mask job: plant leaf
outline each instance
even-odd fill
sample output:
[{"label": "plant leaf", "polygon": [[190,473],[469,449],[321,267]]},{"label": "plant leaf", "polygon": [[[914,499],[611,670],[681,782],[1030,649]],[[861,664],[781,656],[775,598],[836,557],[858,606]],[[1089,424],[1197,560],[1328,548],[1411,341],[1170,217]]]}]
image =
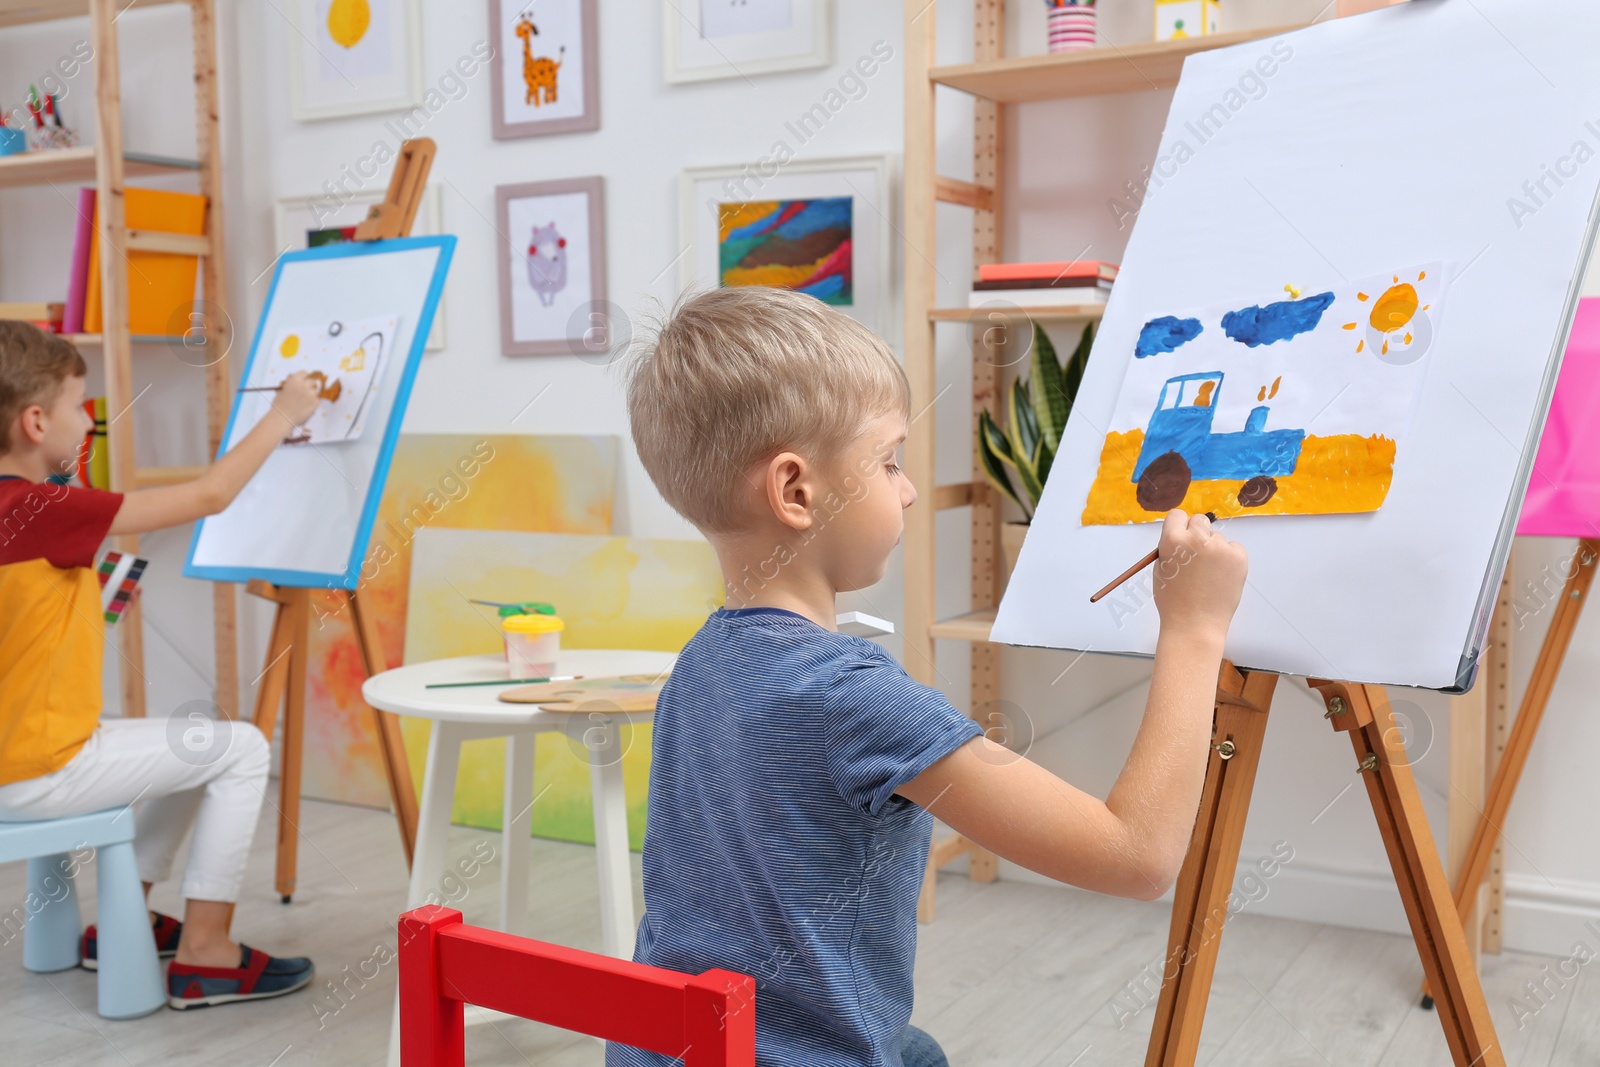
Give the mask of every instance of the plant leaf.
[{"label": "plant leaf", "polygon": [[1057,451],[1047,440],[1041,439],[1039,455],[1035,464],[1041,486],[1047,483]]},{"label": "plant leaf", "polygon": [[986,410],[979,410],[979,455],[987,478],[995,487],[1031,514],[1028,504],[1021,498],[1007,473],[1006,466],[1013,466],[1010,442],[1000,430]]},{"label": "plant leaf", "polygon": [[1035,444],[1040,436],[1039,424],[1034,412],[1028,388],[1019,378],[1012,386],[1009,414],[1013,441],[1013,457],[1018,460],[1033,455]]},{"label": "plant leaf", "polygon": [[[1038,473],[1037,465],[1039,454],[1037,448],[1026,455],[1014,455],[1014,468],[1017,472],[1023,488],[1036,508],[1042,494],[1043,483]],[[1035,445],[1042,445],[1042,441],[1037,441]]]},{"label": "plant leaf", "polygon": [[1038,323],[1034,323],[1033,353],[1030,369],[1030,393],[1033,409],[1045,441],[1054,449],[1058,447],[1071,405],[1064,388],[1064,379],[1056,351],[1048,336]]},{"label": "plant leaf", "polygon": [[1089,323],[1085,327],[1077,347],[1063,369],[1062,375],[1063,389],[1069,413],[1073,404],[1088,362],[1094,339],[1094,323]]}]

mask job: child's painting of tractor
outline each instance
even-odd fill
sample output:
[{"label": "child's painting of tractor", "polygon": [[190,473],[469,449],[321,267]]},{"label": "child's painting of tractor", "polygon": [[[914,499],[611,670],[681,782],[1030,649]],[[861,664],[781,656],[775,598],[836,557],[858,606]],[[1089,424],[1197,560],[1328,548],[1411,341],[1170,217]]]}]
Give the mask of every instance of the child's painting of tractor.
[{"label": "child's painting of tractor", "polygon": [[1133,474],[1138,504],[1147,511],[1164,512],[1180,505],[1194,480],[1244,480],[1237,495],[1241,508],[1255,508],[1266,504],[1278,490],[1277,478],[1294,474],[1306,434],[1303,429],[1266,429],[1270,409],[1264,405],[1253,408],[1240,432],[1215,432],[1214,420],[1225,376],[1218,371],[1174,376],[1162,388],[1160,398],[1148,424]]},{"label": "child's painting of tractor", "polygon": [[1085,526],[1153,522],[1175,507],[1227,516],[1368,513],[1381,507],[1392,484],[1399,443],[1410,420],[1434,337],[1443,294],[1439,264],[1313,291],[1308,297],[1290,284],[1287,298],[1243,307],[1233,303],[1188,315],[1151,317],[1127,360],[1127,372],[1081,519]]}]

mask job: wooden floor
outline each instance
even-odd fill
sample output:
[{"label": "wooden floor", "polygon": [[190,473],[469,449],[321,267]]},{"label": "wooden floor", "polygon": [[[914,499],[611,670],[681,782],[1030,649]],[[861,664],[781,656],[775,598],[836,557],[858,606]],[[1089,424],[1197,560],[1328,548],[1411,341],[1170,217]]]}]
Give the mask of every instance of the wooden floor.
[{"label": "wooden floor", "polygon": [[[392,921],[403,905],[404,871],[392,822],[381,813],[310,801],[303,808],[300,885],[293,904],[283,907],[271,891],[274,825],[265,811],[235,927],[239,937],[270,952],[313,955],[320,973],[313,989],[272,1001],[109,1022],[95,1015],[95,978],[83,970],[40,976],[23,971],[20,937],[0,943],[0,1062],[10,1067],[45,1065],[294,1067],[308,1064],[350,1066],[383,1064],[395,986]],[[940,880],[939,919],[920,934],[915,1022],[941,1041],[954,1067],[1048,1064],[1057,1067],[1142,1064],[1167,926],[1167,907],[1016,883],[977,885],[950,874]],[[1199,1063],[1212,1067],[1431,1067],[1450,1063],[1436,1018],[1414,1006],[1420,969],[1408,939],[1254,916],[1246,910],[1228,924]],[[1546,958],[1510,954],[1486,958],[1484,983],[1512,1067],[1600,1065],[1600,966],[1586,966],[1541,1008],[1519,1028],[1513,997],[1531,1005],[1523,983],[1547,980]],[[592,849],[535,840],[532,936],[592,949],[600,945]],[[468,1062],[482,1065],[599,1067],[604,1055],[599,1043],[522,1021],[497,1020],[469,1026]],[[440,887],[472,921],[492,922],[498,914],[498,861],[469,878]],[[485,855],[498,836],[459,828],[452,835],[452,859]],[[23,901],[23,865],[0,866],[0,908],[7,914]],[[172,886],[156,889],[156,906],[173,911]]]}]

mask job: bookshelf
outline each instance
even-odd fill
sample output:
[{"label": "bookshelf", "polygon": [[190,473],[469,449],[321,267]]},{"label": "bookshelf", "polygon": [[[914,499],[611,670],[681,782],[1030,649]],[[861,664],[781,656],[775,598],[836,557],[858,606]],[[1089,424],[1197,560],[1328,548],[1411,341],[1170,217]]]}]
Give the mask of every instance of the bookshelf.
[{"label": "bookshelf", "polygon": [[[217,454],[231,403],[225,326],[207,320],[226,303],[214,0],[0,0],[0,28],[88,15],[95,58],[94,145],[0,157],[0,188],[95,183],[98,204],[103,333],[67,335],[89,359],[102,358],[107,400],[111,487],[117,491],[171,484],[197,476],[204,467],[139,468],[135,464],[133,419],[120,417],[134,403],[133,349],[184,346],[193,354],[196,344],[215,343],[223,351],[215,358],[185,359],[204,375],[209,456]],[[123,143],[121,86],[116,21],[127,8],[184,3],[190,10],[197,159],[180,159],[125,150]],[[125,252],[130,251],[200,256],[201,297],[197,334],[186,338],[130,334]],[[123,193],[128,179],[193,174],[207,203],[203,236],[192,236],[127,229]],[[229,718],[237,718],[238,684],[235,589],[219,582],[213,588],[217,704]],[[123,714],[141,717],[145,711],[143,631],[139,599],[130,604],[117,630],[122,662]],[[138,552],[138,537],[116,538],[118,550]]]},{"label": "bookshelf", "polygon": [[[1188,55],[1282,33],[1295,27],[1264,28],[1185,40],[1102,47],[1075,53],[1005,57],[1005,0],[974,0],[973,63],[935,65],[936,0],[906,0],[905,11],[906,70],[904,236],[908,249],[937,249],[936,208],[941,202],[971,209],[974,265],[1002,261],[1004,125],[1006,106],[1034,101],[1125,93],[1174,87]],[[973,427],[965,438],[971,450],[981,409],[1001,419],[1003,344],[1019,330],[1031,331],[1030,320],[1076,324],[1099,320],[1104,308],[1098,305],[1039,308],[940,308],[935,301],[936,266],[926,255],[905,256],[905,368],[911,384],[913,419],[905,449],[905,466],[913,485],[932,488],[932,506],[907,511],[904,539],[905,589],[904,666],[916,680],[936,685],[936,640],[968,642],[971,657],[969,713],[983,725],[1000,698],[1000,648],[989,641],[1001,589],[1000,534],[1001,500],[985,479],[974,449],[970,481],[949,485],[936,483],[936,330],[942,325],[966,326],[971,336],[970,381]],[[941,616],[935,598],[935,527],[938,513],[955,508],[969,509],[971,565],[970,610],[953,617]],[[974,98],[974,179],[970,181],[939,175],[936,164],[936,89],[958,89]],[[997,874],[994,855],[953,834],[933,841],[919,909],[921,922],[934,919],[936,871],[961,855],[968,856],[970,878],[991,882]]]}]

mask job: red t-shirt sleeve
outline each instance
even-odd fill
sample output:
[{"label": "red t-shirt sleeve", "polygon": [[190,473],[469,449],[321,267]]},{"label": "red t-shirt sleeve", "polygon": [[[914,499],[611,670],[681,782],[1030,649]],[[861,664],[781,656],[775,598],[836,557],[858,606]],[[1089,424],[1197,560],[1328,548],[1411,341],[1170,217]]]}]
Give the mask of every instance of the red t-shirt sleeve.
[{"label": "red t-shirt sleeve", "polygon": [[18,478],[0,480],[0,566],[42,558],[59,569],[93,565],[96,552],[108,533],[123,500],[123,494],[95,489],[36,483]]}]

